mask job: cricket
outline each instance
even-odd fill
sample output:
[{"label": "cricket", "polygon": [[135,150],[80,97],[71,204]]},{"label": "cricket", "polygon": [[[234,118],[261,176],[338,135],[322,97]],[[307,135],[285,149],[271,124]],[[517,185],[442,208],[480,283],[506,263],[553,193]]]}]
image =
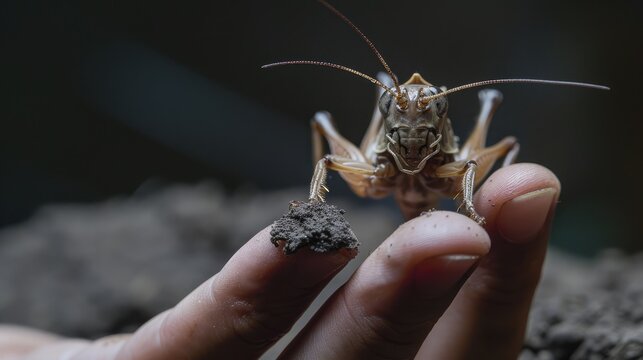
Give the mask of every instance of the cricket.
[{"label": "cricket", "polygon": [[[408,220],[436,207],[441,197],[448,197],[460,202],[458,209],[482,226],[486,220],[477,213],[473,203],[474,190],[489,173],[496,162],[502,160],[502,167],[514,163],[520,149],[516,137],[508,136],[490,146],[486,145],[487,132],[492,118],[502,99],[502,95],[498,90],[484,89],[479,92],[480,111],[471,134],[461,146],[448,116],[448,95],[468,89],[498,84],[513,83],[526,83],[573,86],[609,90],[606,86],[577,82],[535,79],[498,79],[481,81],[458,86],[449,89],[431,84],[416,72],[405,83],[400,83],[383,57],[374,45],[357,26],[337,9],[324,0],[317,1],[345,22],[364,40],[381,63],[385,71],[375,78],[345,66],[323,61],[297,60],[279,62],[263,65],[262,68],[289,65],[315,65],[348,72],[368,80],[378,87],[378,100],[370,123],[359,147],[347,140],[338,132],[330,114],[326,112],[317,112],[311,122],[313,138],[313,153],[316,163],[310,186],[309,202],[324,202],[326,194],[329,190],[326,184],[328,170],[336,170],[358,196],[379,199],[393,194],[404,217]],[[324,154],[323,138],[328,144],[330,153]]]}]

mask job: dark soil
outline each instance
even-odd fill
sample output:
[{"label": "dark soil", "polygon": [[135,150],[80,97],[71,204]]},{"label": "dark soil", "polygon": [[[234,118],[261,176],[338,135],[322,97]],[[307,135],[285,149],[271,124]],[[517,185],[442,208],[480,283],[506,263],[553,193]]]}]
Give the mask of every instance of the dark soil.
[{"label": "dark soil", "polygon": [[[226,195],[214,185],[172,187],[166,190],[93,204],[52,206],[44,208],[27,222],[0,230],[0,323],[13,323],[36,327],[65,335],[95,338],[106,334],[131,331],[152,316],[174,305],[199,284],[217,272],[237,249],[281,214],[289,199],[306,196],[307,189],[258,194]],[[629,255],[611,251],[594,260],[582,260],[550,249],[543,276],[531,311],[529,327],[521,360],[540,359],[643,359],[643,254]],[[323,251],[356,244],[342,211],[332,206],[299,203],[277,222],[275,239],[285,239],[290,251],[306,246]],[[361,254],[339,275],[302,320],[310,318],[332,291],[346,281],[355,268],[401,221],[397,210],[374,205],[364,208],[337,199],[356,232],[363,241]],[[274,359],[292,335],[288,334],[282,343],[265,355],[265,359]],[[293,327],[293,332],[301,329],[303,322]]]},{"label": "dark soil", "polygon": [[554,262],[549,260],[541,290],[536,299],[530,314],[530,324],[521,360],[536,359],[570,359],[574,360],[589,359],[643,359],[643,254],[629,257],[616,251],[607,251],[593,263],[585,263],[573,258],[569,258],[554,254]]},{"label": "dark soil", "polygon": [[325,202],[314,201],[308,202],[292,201],[288,212],[275,222],[271,231],[271,240],[276,247],[281,241],[285,242],[283,249],[284,253],[291,254],[303,247],[307,247],[316,252],[327,252],[344,248],[355,248],[360,244],[344,215],[345,211]]},{"label": "dark soil", "polygon": [[[51,205],[42,208],[28,221],[0,230],[0,323],[11,323],[34,327],[68,336],[94,338],[117,332],[131,332],[154,315],[173,306],[197,286],[219,271],[233,254],[259,231],[272,223],[281,216],[290,199],[306,197],[309,192],[306,188],[260,193],[225,194],[216,184],[205,183],[195,186],[175,186],[161,190],[140,192],[131,196],[90,204]],[[365,251],[347,266],[347,274],[330,285],[338,287],[368,254],[400,221],[397,211],[375,204],[365,209],[340,199],[334,199],[343,208],[348,209],[347,215],[355,232],[365,239],[361,246]]]}]

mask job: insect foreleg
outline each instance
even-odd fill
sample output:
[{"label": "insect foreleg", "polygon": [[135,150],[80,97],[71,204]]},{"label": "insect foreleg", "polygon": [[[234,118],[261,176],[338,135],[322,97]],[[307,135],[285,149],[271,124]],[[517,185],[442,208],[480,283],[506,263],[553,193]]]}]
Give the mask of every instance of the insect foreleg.
[{"label": "insect foreleg", "polygon": [[[317,112],[311,123],[314,141],[313,148],[317,162],[311,185],[310,199],[323,200],[326,190],[325,184],[327,169],[338,171],[342,177],[356,194],[360,196],[383,197],[389,193],[394,183],[388,179],[396,174],[395,168],[387,161],[378,163],[375,161],[369,162],[361,151],[353,144],[338,133],[333,124],[330,115],[326,112]],[[330,154],[323,156],[322,138],[326,139],[330,148]]]},{"label": "insect foreleg", "polygon": [[476,213],[473,204],[473,194],[474,190],[489,172],[497,160],[506,155],[504,166],[514,162],[519,150],[519,145],[514,137],[507,137],[490,147],[481,149],[471,153],[470,159],[452,162],[439,167],[435,172],[437,177],[455,177],[462,176],[461,186],[457,188],[452,189],[452,196],[462,191],[463,197],[462,204],[468,216],[479,223],[484,223],[484,219]]},{"label": "insect foreleg", "polygon": [[477,163],[473,160],[466,163],[466,168],[465,173],[462,179],[462,192],[463,196],[462,205],[469,216],[473,220],[482,226],[485,222],[485,219],[476,212],[474,208],[473,201],[473,196],[475,185],[475,176],[477,167]]},{"label": "insect foreleg", "polygon": [[325,195],[329,190],[326,184],[327,178],[327,170],[326,163],[325,159],[320,159],[316,164],[313,175],[310,185],[309,198],[310,201],[325,201]]},{"label": "insect foreleg", "polygon": [[467,213],[472,219],[480,224],[484,224],[484,218],[479,215],[475,210],[473,204],[473,191],[486,176],[493,166],[493,165],[500,157],[505,156],[502,167],[512,164],[515,160],[519,151],[519,145],[514,137],[507,137],[492,147],[484,149],[477,154],[473,156],[473,160],[467,161],[467,168],[462,183],[463,201],[463,205]]},{"label": "insect foreleg", "polygon": [[435,174],[438,178],[463,176],[459,188],[452,189],[454,193],[463,193],[462,205],[469,217],[481,224],[485,221],[475,210],[473,204],[473,192],[478,185],[487,175],[497,160],[504,156],[503,167],[514,162],[519,150],[519,146],[515,138],[507,137],[491,147],[485,148],[488,129],[494,114],[502,100],[502,95],[498,90],[487,89],[479,92],[481,107],[475,127],[471,134],[456,156],[457,161],[446,164],[436,169]]},{"label": "insect foreleg", "polygon": [[508,136],[504,138],[500,141],[492,146],[484,148],[472,153],[467,161],[472,160],[477,163],[475,187],[484,179],[498,160],[503,157],[507,157],[504,162],[503,166],[509,165],[515,161],[519,150],[519,145],[515,137]]},{"label": "insect foreleg", "polygon": [[326,185],[327,173],[328,169],[338,171],[351,187],[355,193],[361,196],[372,195],[371,188],[377,179],[381,174],[383,168],[374,166],[366,163],[357,162],[352,160],[332,155],[326,155],[316,163],[315,169],[311,182],[309,200],[315,200],[324,201],[325,195],[329,190]]}]

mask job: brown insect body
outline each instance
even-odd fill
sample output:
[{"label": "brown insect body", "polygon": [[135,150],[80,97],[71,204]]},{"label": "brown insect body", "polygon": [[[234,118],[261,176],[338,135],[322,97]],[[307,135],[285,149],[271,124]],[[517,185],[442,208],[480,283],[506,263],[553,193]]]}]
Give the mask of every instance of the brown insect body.
[{"label": "brown insect body", "polygon": [[[500,102],[501,94],[494,90],[480,91],[483,109],[476,128],[464,146],[460,148],[447,114],[448,102],[444,96],[425,101],[427,96],[443,93],[443,89],[431,85],[418,74],[414,74],[408,81],[400,86],[400,92],[405,97],[401,100],[389,92],[381,91],[369,128],[359,148],[341,136],[334,127],[330,114],[323,112],[317,113],[312,122],[314,141],[314,152],[318,165],[316,173],[327,168],[338,171],[356,194],[366,197],[380,198],[393,193],[405,218],[411,218],[436,206],[441,197],[454,197],[463,194],[463,206],[470,217],[479,222],[485,221],[473,209],[471,196],[478,179],[482,179],[500,157],[512,153],[507,163],[513,161],[518,150],[518,143],[510,136],[491,148],[484,147],[486,132],[491,115]],[[323,183],[312,182],[311,199],[323,199]],[[330,145],[330,154],[323,155],[322,138]],[[384,74],[379,77],[386,83]]]},{"label": "brown insect body", "polygon": [[[379,52],[363,33],[342,14],[323,0],[318,0],[348,24],[364,39],[383,65],[387,73],[374,78],[344,66],[326,62],[297,60],[264,65],[263,68],[281,65],[305,64],[330,67],[351,73],[367,79],[380,88],[377,103],[369,126],[359,148],[339,134],[328,112],[318,112],[312,120],[313,142],[313,154],[317,162],[311,183],[310,201],[325,201],[327,169],[336,170],[358,196],[380,198],[394,193],[402,212],[407,219],[435,207],[440,197],[461,197],[461,206],[469,217],[482,224],[485,220],[476,213],[473,204],[473,191],[500,158],[504,158],[503,166],[513,163],[520,148],[515,138],[510,136],[491,146],[486,146],[487,131],[492,117],[503,97],[498,90],[483,90],[479,92],[481,107],[474,129],[464,144],[460,147],[447,115],[448,103],[446,95],[470,88],[494,84],[519,82],[577,86],[602,89],[609,89],[603,86],[583,83],[532,79],[510,79],[488,80],[460,86],[450,89],[435,87],[416,73],[404,84],[399,83]],[[329,144],[330,153],[324,154],[323,138]]]},{"label": "brown insect body", "polygon": [[455,155],[459,152],[458,139],[454,134],[450,120],[447,116],[448,102],[446,97],[441,97],[431,101],[424,101],[425,95],[432,95],[443,91],[429,83],[416,73],[405,83],[401,86],[401,91],[409,98],[405,108],[400,108],[391,94],[383,92],[378,101],[378,109],[383,119],[382,131],[378,135],[378,164],[394,169],[395,175],[390,175],[392,179],[389,183],[399,205],[406,217],[414,217],[420,212],[435,207],[439,196],[452,196],[453,191],[459,191],[459,184],[452,178],[436,178],[435,173],[438,168],[455,160]]}]

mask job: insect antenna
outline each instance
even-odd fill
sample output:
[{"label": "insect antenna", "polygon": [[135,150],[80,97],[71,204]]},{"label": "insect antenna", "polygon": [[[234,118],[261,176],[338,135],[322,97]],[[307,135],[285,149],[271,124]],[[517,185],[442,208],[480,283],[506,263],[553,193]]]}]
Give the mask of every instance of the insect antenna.
[{"label": "insect antenna", "polygon": [[402,96],[397,78],[393,73],[389,66],[386,62],[381,54],[375,46],[357,26],[342,13],[333,6],[324,0],[316,0],[320,3],[327,8],[341,19],[347,24],[356,32],[360,35],[360,36],[367,44],[377,57],[394,83],[397,94],[399,94],[395,96]]},{"label": "insect antenna", "polygon": [[286,65],[312,65],[323,66],[333,68],[339,70],[345,71],[363,78],[368,80],[374,84],[382,88],[393,96],[397,96],[391,89],[378,80],[370,76],[358,71],[351,68],[345,66],[327,62],[320,61],[298,60],[291,61],[286,61],[267,64],[261,66],[262,69]]},{"label": "insect antenna", "polygon": [[468,89],[478,87],[496,84],[515,83],[530,83],[552,85],[573,86],[604,90],[610,90],[610,88],[606,86],[580,82],[534,79],[495,79],[493,80],[487,80],[463,85],[452,88],[437,94],[426,97],[428,101],[430,100]]}]

